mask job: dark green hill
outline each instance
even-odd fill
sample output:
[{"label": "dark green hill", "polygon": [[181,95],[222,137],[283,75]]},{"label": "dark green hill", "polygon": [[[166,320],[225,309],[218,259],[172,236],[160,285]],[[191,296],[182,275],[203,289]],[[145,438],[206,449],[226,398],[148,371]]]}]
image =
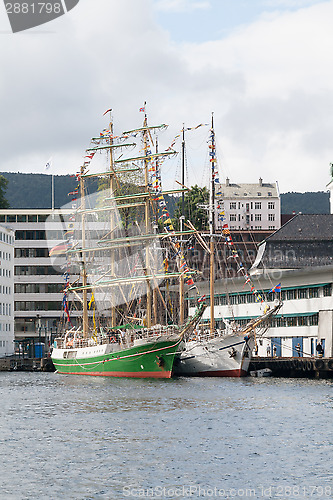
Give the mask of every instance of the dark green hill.
[{"label": "dark green hill", "polygon": [[281,214],[289,214],[301,212],[305,214],[330,214],[330,196],[328,192],[319,191],[321,192],[308,192],[302,193],[296,192],[292,192],[281,194]]},{"label": "dark green hill", "polygon": [[[51,175],[40,174],[11,173],[5,172],[1,174],[8,180],[8,184],[5,196],[9,203],[11,208],[25,209],[26,208],[51,208]],[[77,178],[69,175],[54,176],[55,208],[58,208],[70,202],[72,198],[68,193],[73,192],[77,186]],[[97,181],[89,183],[93,192],[97,189]]]},{"label": "dark green hill", "polygon": [[[0,174],[9,180],[5,196],[9,203],[11,208],[51,208],[51,175],[42,174],[22,173],[13,173],[5,172]],[[289,214],[301,212],[307,214],[324,214],[330,213],[329,193],[325,192],[307,192],[305,193],[293,192],[281,194],[281,214]],[[68,193],[73,192],[77,185],[77,178],[69,175],[59,175],[54,177],[55,197],[55,207],[58,208],[70,202],[72,198]],[[166,196],[168,203],[170,216],[173,216],[175,205],[177,198]],[[97,180],[89,180],[89,190],[91,193],[97,190]]]}]

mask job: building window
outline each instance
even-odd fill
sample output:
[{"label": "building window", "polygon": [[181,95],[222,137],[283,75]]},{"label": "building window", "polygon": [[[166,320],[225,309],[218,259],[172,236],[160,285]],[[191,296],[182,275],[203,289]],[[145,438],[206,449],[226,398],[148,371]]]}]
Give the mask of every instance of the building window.
[{"label": "building window", "polygon": [[299,316],[298,319],[298,326],[308,326],[308,318],[305,316]]},{"label": "building window", "polygon": [[230,202],[230,209],[236,209],[237,207],[236,202]]},{"label": "building window", "polygon": [[262,228],[262,226],[255,226],[255,230],[261,230]]},{"label": "building window", "polygon": [[296,289],[290,289],[286,291],[287,293],[287,300],[292,300],[297,298],[296,293]]},{"label": "building window", "polygon": [[287,326],[297,326],[297,317],[287,317]]},{"label": "building window", "polygon": [[261,214],[255,214],[255,221],[261,221]]},{"label": "building window", "polygon": [[268,229],[271,230],[275,230],[275,226],[268,226]]},{"label": "building window", "polygon": [[272,192],[268,192],[268,196],[272,196]]},{"label": "building window", "polygon": [[260,196],[261,196],[261,192],[257,192],[257,195]]},{"label": "building window", "polygon": [[323,295],[326,296],[331,296],[332,294],[332,285],[330,284],[323,286]]},{"label": "building window", "polygon": [[315,288],[309,288],[309,298],[315,298],[319,297],[319,291],[317,287]]},{"label": "building window", "polygon": [[268,216],[268,220],[271,221],[275,221],[275,214],[273,214],[269,213]]},{"label": "building window", "polygon": [[308,289],[306,288],[301,288],[303,289],[298,289],[298,299],[300,299],[307,298],[308,296]]},{"label": "building window", "polygon": [[273,202],[268,202],[268,209],[270,210],[274,210],[275,208],[275,203]]},{"label": "building window", "polygon": [[261,210],[262,206],[261,202],[255,202],[255,210]]},{"label": "building window", "polygon": [[309,325],[312,326],[318,325],[319,315],[318,313],[315,314],[309,317]]},{"label": "building window", "polygon": [[230,214],[230,221],[237,221],[237,215],[235,214]]}]

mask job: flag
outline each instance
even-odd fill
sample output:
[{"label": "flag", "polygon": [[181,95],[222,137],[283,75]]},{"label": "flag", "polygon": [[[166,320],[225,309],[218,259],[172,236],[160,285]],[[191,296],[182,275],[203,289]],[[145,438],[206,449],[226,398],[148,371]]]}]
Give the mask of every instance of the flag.
[{"label": "flag", "polygon": [[281,283],[278,284],[269,291],[269,293],[274,292],[280,293],[281,291]]},{"label": "flag", "polygon": [[107,114],[108,112],[112,111],[112,108],[109,109],[103,113],[103,116]]},{"label": "flag", "polygon": [[139,107],[139,112],[145,112],[145,107],[141,107],[140,109]]},{"label": "flag", "polygon": [[58,255],[60,255],[65,254],[68,248],[68,244],[67,243],[63,243],[58,245],[57,245],[50,250],[49,252],[49,256]]},{"label": "flag", "polygon": [[205,301],[206,297],[206,295],[201,296],[198,300],[198,303],[200,303],[204,301]]},{"label": "flag", "polygon": [[64,310],[66,313],[68,321],[73,328],[73,325],[71,321],[68,307],[67,298],[66,293],[64,294],[63,303]]},{"label": "flag", "polygon": [[93,292],[92,292],[90,301],[88,305],[89,309],[90,309],[93,302],[95,302],[94,296]]},{"label": "flag", "polygon": [[51,168],[52,162],[52,156],[45,165],[45,170],[49,170],[47,169]]}]

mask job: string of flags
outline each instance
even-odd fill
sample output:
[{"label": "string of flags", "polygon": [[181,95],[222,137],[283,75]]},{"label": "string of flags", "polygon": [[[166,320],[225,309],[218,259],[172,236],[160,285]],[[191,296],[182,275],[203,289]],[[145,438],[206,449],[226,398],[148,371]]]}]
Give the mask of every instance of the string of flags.
[{"label": "string of flags", "polygon": [[[211,176],[214,184],[217,184],[217,192],[215,193],[217,200],[217,219],[222,225],[222,235],[224,236],[225,244],[228,248],[231,255],[229,256],[236,262],[237,268],[237,273],[240,273],[244,279],[244,286],[249,285],[251,293],[255,295],[255,301],[257,302],[264,303],[264,297],[255,287],[245,267],[241,261],[240,256],[234,243],[226,218],[224,206],[224,202],[222,198],[223,193],[221,191],[216,152],[215,135],[214,129],[211,128],[210,133],[209,156],[211,167]],[[269,291],[271,292],[281,292],[281,284],[278,284]]]},{"label": "string of flags", "polygon": [[[199,293],[192,277],[192,273],[187,263],[182,249],[180,243],[177,239],[175,229],[172,222],[162,190],[160,167],[160,163],[157,158],[155,162],[148,170],[150,174],[149,185],[153,190],[154,198],[152,199],[158,203],[158,219],[163,225],[164,230],[169,234],[171,243],[173,247],[175,254],[173,257],[178,257],[179,266],[179,270],[184,279],[185,284],[196,288],[198,293]],[[164,261],[164,267],[166,273],[167,271],[169,263],[167,257]],[[149,156],[151,153],[147,145],[146,155]]]},{"label": "string of flags", "polygon": [[[178,133],[174,138],[171,143],[170,146],[165,150],[167,151],[171,151],[174,149],[174,145],[176,144],[178,138],[181,137],[182,133]],[[186,131],[196,130],[201,127],[206,126],[208,126],[208,124],[201,123],[194,127],[190,127],[183,129]]]}]

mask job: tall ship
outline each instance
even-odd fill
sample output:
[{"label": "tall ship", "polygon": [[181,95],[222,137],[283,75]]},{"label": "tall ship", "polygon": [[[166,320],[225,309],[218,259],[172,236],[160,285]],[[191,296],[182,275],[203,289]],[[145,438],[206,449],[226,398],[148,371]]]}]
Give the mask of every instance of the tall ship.
[{"label": "tall ship", "polygon": [[[250,274],[243,264],[230,230],[225,220],[225,213],[224,204],[221,192],[215,190],[219,180],[219,175],[217,163],[216,146],[213,115],[212,115],[209,144],[210,172],[210,181],[209,204],[205,207],[209,215],[209,228],[208,243],[199,238],[205,250],[209,255],[209,294],[210,298],[209,311],[209,324],[203,323],[193,332],[185,334],[180,345],[180,351],[175,362],[175,374],[179,376],[241,377],[247,375],[252,354],[258,340],[267,331],[271,318],[283,307],[281,302],[277,297],[273,304],[269,305],[265,302],[264,293],[258,290],[252,281]],[[243,326],[227,318],[223,318],[224,328],[219,330],[215,326],[215,297],[214,291],[215,275],[216,243],[218,239],[224,242],[227,258],[232,260],[237,266],[239,275],[244,278],[244,286],[248,286],[258,305],[258,314]],[[222,223],[222,231],[217,235],[216,226],[216,218]],[[229,303],[229,311],[233,305]]]},{"label": "tall ship", "polygon": [[[170,283],[182,282],[182,286],[189,287],[193,281],[179,242],[180,231],[174,229],[167,207],[166,199],[169,194],[183,192],[184,187],[174,191],[163,191],[161,181],[161,166],[168,157],[177,153],[171,147],[165,152],[158,152],[158,134],[167,125],[149,126],[145,107],[140,109],[144,114],[143,126],[127,131],[118,136],[114,134],[111,110],[109,127],[93,138],[78,175],[77,200],[69,217],[63,220],[64,240],[50,251],[55,264],[63,268],[66,281],[63,304],[65,321],[63,334],[55,339],[51,357],[58,373],[97,376],[171,378],[175,359],[185,335],[191,336],[205,309],[204,300],[198,300],[198,306],[192,317],[174,322],[171,300],[168,293]],[[88,194],[89,182],[98,180],[98,190],[92,194]],[[80,320],[75,323],[71,314],[72,307],[80,311]],[[79,270],[76,280],[71,280],[74,268]],[[129,158],[127,151],[131,149],[135,151]],[[74,306],[70,305],[70,297],[74,298]],[[193,234],[195,229],[186,232]]]}]

